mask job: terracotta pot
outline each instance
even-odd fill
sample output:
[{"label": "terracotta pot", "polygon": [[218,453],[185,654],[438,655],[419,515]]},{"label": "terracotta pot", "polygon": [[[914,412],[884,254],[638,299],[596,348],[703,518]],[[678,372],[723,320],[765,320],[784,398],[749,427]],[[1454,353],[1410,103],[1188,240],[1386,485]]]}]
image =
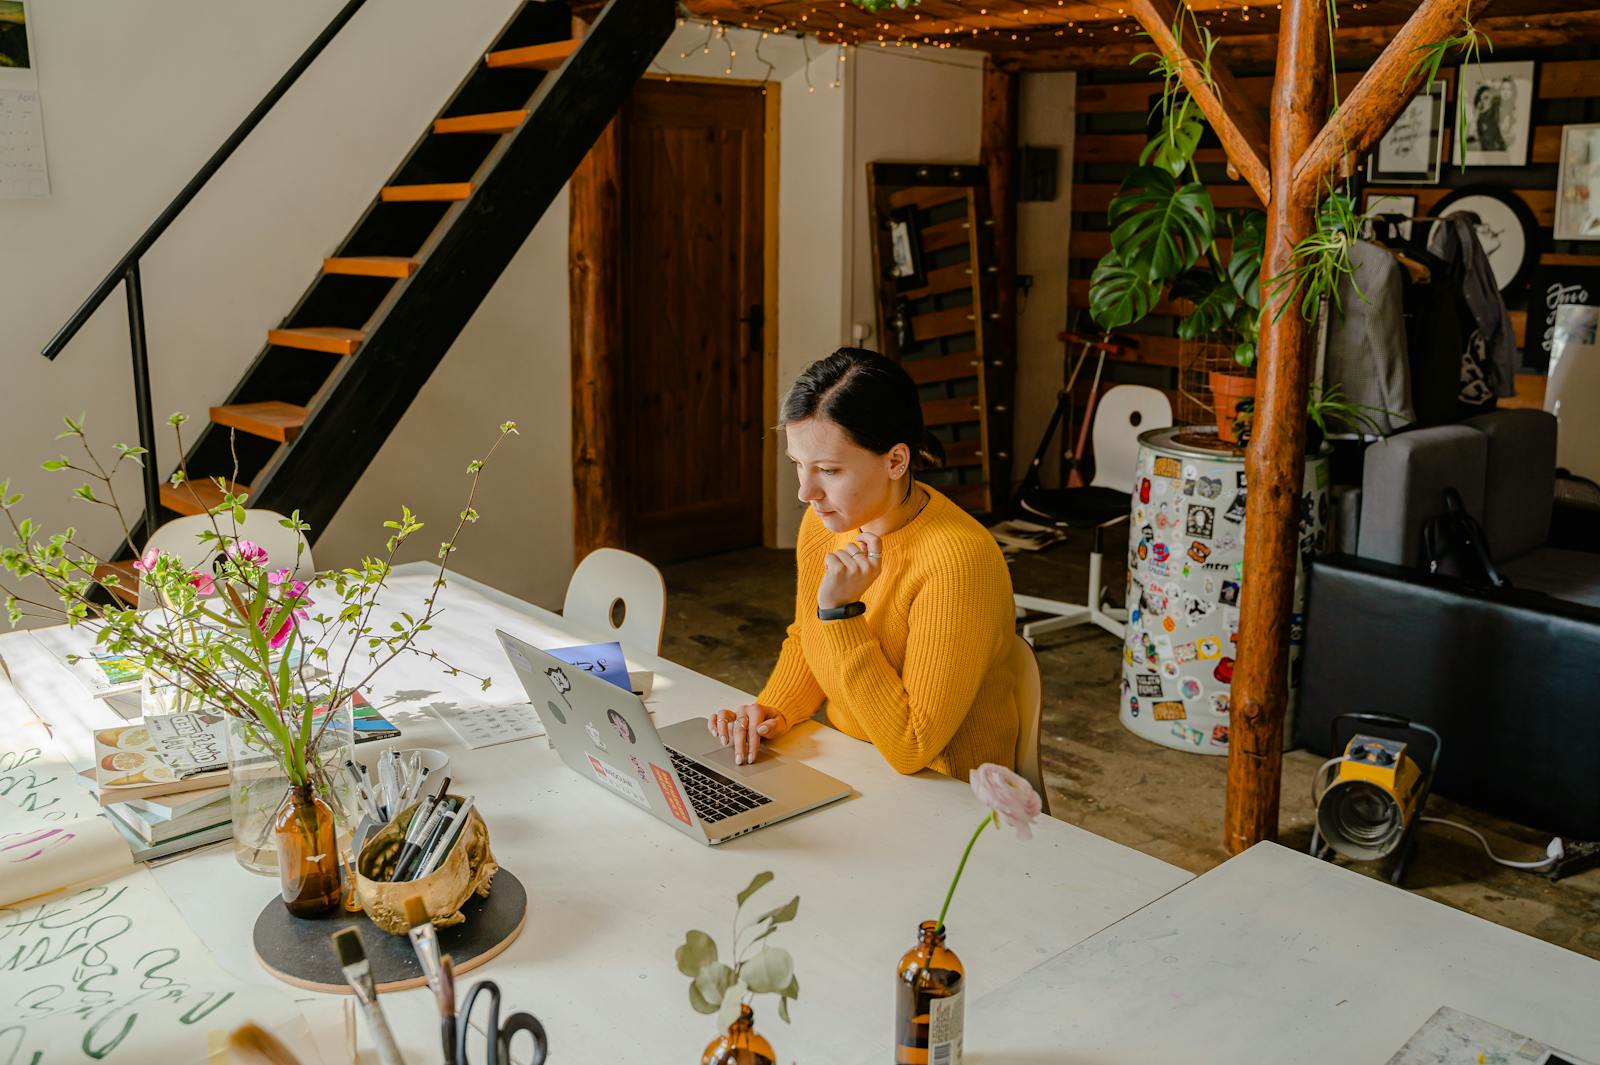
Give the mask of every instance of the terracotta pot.
[{"label": "terracotta pot", "polygon": [[1210,375],[1210,385],[1214,400],[1214,410],[1217,422],[1219,439],[1224,442],[1236,443],[1237,439],[1232,426],[1241,401],[1255,397],[1257,382],[1255,376],[1214,371]]}]

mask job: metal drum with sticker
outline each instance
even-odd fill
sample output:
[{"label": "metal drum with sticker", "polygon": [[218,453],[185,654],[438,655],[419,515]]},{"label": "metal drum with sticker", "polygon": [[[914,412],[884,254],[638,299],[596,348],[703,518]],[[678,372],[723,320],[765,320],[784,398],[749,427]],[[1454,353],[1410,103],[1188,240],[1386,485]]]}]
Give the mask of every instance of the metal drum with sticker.
[{"label": "metal drum with sticker", "polygon": [[[1214,428],[1168,427],[1143,433],[1132,490],[1124,660],[1120,720],[1135,734],[1168,747],[1218,755],[1227,752],[1232,678],[1239,619],[1239,598],[1246,578],[1243,568],[1246,483],[1244,451],[1219,442]],[[1292,734],[1302,646],[1305,559],[1327,548],[1330,503],[1328,453],[1324,453],[1307,457],[1298,534],[1299,556],[1291,616],[1283,620],[1290,629],[1290,695],[1284,732],[1286,747]]]}]

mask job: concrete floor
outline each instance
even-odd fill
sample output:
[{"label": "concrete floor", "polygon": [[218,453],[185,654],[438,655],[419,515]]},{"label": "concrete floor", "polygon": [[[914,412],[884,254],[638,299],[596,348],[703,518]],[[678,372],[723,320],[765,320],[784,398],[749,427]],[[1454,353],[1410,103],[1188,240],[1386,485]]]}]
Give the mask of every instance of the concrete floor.
[{"label": "concrete floor", "polygon": [[[1038,651],[1044,680],[1043,761],[1051,808],[1057,817],[1198,874],[1226,859],[1221,842],[1226,759],[1167,749],[1137,738],[1119,723],[1120,645],[1100,630],[1083,627],[1048,639]],[[668,593],[663,655],[753,694],[763,685],[793,612],[793,553],[767,549],[751,549],[664,567]],[[1425,825],[1405,883],[1415,893],[1600,960],[1600,868],[1552,883],[1541,876],[1494,865],[1473,838],[1445,827]],[[1017,590],[1079,600],[1087,581],[1085,537],[1050,551],[1020,556],[1012,568]],[[1312,823],[1311,778],[1321,759],[1297,750],[1285,755],[1279,842],[1302,850],[1308,845]],[[1435,797],[1429,800],[1428,814],[1469,823],[1485,834],[1501,857],[1529,860],[1541,857],[1550,836]],[[1125,542],[1107,542],[1108,585],[1120,602]],[[1350,867],[1372,876],[1382,870],[1367,862]]]}]

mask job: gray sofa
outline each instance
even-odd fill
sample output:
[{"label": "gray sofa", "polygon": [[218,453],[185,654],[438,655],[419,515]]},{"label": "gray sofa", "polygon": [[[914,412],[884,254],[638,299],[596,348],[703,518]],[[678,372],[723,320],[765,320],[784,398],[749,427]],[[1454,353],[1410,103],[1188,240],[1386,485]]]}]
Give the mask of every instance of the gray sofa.
[{"label": "gray sofa", "polygon": [[1513,585],[1600,608],[1600,554],[1547,547],[1555,492],[1556,418],[1540,410],[1508,410],[1489,413],[1458,424],[1405,432],[1366,448],[1355,551],[1361,557],[1405,567],[1426,567],[1422,530],[1430,519],[1444,513],[1443,490],[1454,486],[1471,514],[1480,522],[1497,568]]},{"label": "gray sofa", "polygon": [[[1436,791],[1449,798],[1573,839],[1600,840],[1600,554],[1547,547],[1554,492],[1555,419],[1537,411],[1503,411],[1462,423],[1402,433],[1366,448],[1354,553],[1314,560],[1310,567],[1302,679],[1296,734],[1302,747],[1330,756],[1330,724],[1341,713],[1366,711],[1397,715],[1434,727],[1443,739]],[[1443,488],[1453,486],[1481,525],[1496,564],[1511,588],[1476,587],[1450,575],[1427,573],[1422,529],[1429,519],[1444,512]]]}]

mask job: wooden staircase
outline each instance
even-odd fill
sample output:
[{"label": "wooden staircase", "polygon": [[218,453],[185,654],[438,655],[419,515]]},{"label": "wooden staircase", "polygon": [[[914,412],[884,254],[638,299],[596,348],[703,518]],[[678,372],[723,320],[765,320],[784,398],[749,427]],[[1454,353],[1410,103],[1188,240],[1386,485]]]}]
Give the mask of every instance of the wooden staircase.
[{"label": "wooden staircase", "polygon": [[324,528],[522,243],[646,70],[675,25],[672,0],[611,0],[581,38],[574,39],[570,8],[560,3],[524,2],[332,254],[299,302],[278,326],[266,330],[266,344],[227,401],[210,409],[210,420],[186,455],[190,482],[161,488],[161,507],[176,514],[198,514],[220,503],[223,492],[213,478],[229,478],[230,492],[248,491],[251,506],[301,514],[315,536]]}]

